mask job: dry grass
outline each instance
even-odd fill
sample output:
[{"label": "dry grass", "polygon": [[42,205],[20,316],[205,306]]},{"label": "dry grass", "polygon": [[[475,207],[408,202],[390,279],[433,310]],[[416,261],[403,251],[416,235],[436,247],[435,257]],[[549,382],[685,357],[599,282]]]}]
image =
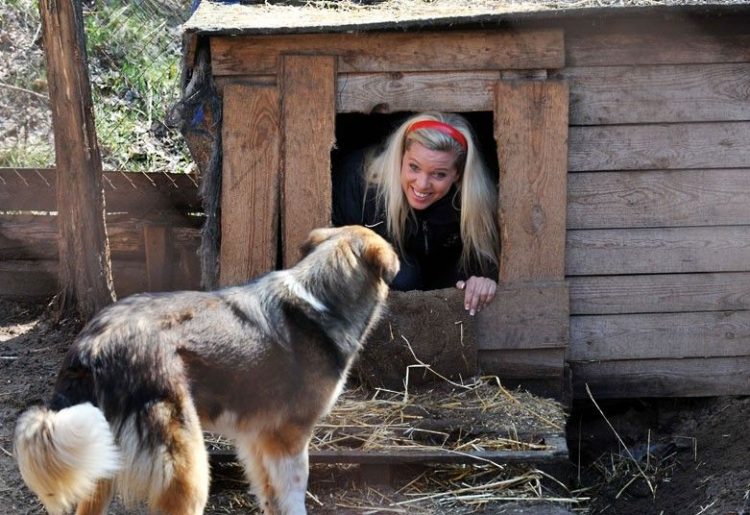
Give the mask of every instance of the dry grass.
[{"label": "dry grass", "polygon": [[[438,449],[459,454],[495,450],[531,451],[548,449],[541,438],[547,434],[561,434],[566,415],[560,404],[550,399],[536,397],[524,391],[509,391],[494,377],[481,377],[462,385],[442,381],[427,389],[406,393],[379,389],[372,392],[359,388],[344,392],[329,415],[317,426],[310,448],[315,451],[356,449],[384,452],[407,449],[413,451]],[[487,460],[480,464],[461,464],[402,469],[395,486],[364,484],[355,481],[357,465],[313,465],[307,503],[313,513],[474,513],[496,503],[522,502],[546,502],[576,505],[585,499],[568,495],[564,487],[541,471],[529,466],[512,466]],[[229,442],[211,434],[207,441],[216,448],[225,448]],[[557,485],[553,493],[544,484]]]}]

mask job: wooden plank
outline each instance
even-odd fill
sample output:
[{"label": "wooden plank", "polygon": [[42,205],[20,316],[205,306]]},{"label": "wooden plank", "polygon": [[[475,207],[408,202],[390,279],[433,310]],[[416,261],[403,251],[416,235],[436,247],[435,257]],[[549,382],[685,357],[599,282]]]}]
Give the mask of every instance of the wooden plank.
[{"label": "wooden plank", "polygon": [[147,281],[147,286],[149,291],[169,291],[171,284],[171,276],[173,260],[171,253],[171,230],[168,226],[162,225],[157,225],[147,224],[143,226],[143,236],[145,252],[145,257]]},{"label": "wooden plank", "polygon": [[655,313],[612,315],[578,316],[570,317],[570,342],[568,359],[572,361],[606,361],[644,359],[750,356],[750,311],[723,311],[718,312],[684,313]]},{"label": "wooden plank", "polygon": [[241,84],[232,84],[225,87],[224,98],[222,136],[223,154],[221,216],[220,285],[224,286],[242,283],[253,277],[275,269],[276,261],[279,216],[280,160],[279,93],[275,87],[254,87]]},{"label": "wooden plank", "polygon": [[721,272],[737,272],[750,270],[750,227],[746,226],[716,227],[641,229],[570,230],[567,234],[566,257],[566,275],[592,275]]},{"label": "wooden plank", "polygon": [[570,313],[574,315],[709,311],[750,310],[750,273],[703,273],[696,274],[639,275],[615,276],[572,277],[568,279],[570,290]]},{"label": "wooden plank", "polygon": [[570,362],[573,375],[574,396],[578,399],[586,399],[585,384],[589,385],[595,398],[676,397],[694,397],[750,394],[750,357],[733,357],[729,358],[710,358],[643,360],[586,363]]},{"label": "wooden plank", "polygon": [[[58,292],[58,262],[54,260],[27,261],[19,260],[0,261],[0,297],[30,299],[50,297]],[[116,295],[120,298],[136,293],[148,291],[147,277],[145,263],[141,261],[112,260],[113,279]],[[177,289],[191,287],[195,281],[188,281],[186,277],[177,276],[173,286]]]},{"label": "wooden plank", "polygon": [[382,113],[404,111],[454,111],[458,112],[489,111],[493,109],[495,84],[500,78],[500,71],[468,71],[464,72],[342,74],[338,77],[337,112]]},{"label": "wooden plank", "polygon": [[336,59],[329,56],[285,56],[281,70],[283,94],[282,101],[282,124],[284,137],[282,152],[282,239],[284,268],[293,265],[299,258],[299,248],[313,228],[330,225],[332,194],[330,153],[335,141],[335,113]]},{"label": "wooden plank", "polygon": [[546,283],[499,284],[494,301],[476,316],[477,346],[481,350],[533,349],[566,346],[568,339],[569,297],[567,284],[561,281]]},{"label": "wooden plank", "polygon": [[709,64],[672,66],[618,66],[566,68],[560,74],[569,82],[571,94],[570,121],[572,125],[723,121],[745,121],[750,119],[750,91],[746,86],[750,80],[750,63],[735,63],[731,64]]},{"label": "wooden plank", "polygon": [[568,67],[579,66],[646,65],[663,64],[692,64],[735,63],[750,62],[750,34],[718,32],[709,34],[688,25],[682,34],[666,31],[663,23],[660,29],[642,33],[632,24],[628,32],[615,32],[599,30],[595,32],[588,31],[578,34],[569,34],[566,40],[566,63]]},{"label": "wooden plank", "polygon": [[[197,177],[193,174],[149,173],[137,173],[117,171],[103,172],[102,180],[105,194],[105,206],[108,212],[126,212],[142,214],[162,211],[201,212],[202,208],[198,195]],[[10,168],[0,168],[0,211],[56,211],[56,191],[56,169]]]},{"label": "wooden plank", "polygon": [[715,225],[750,225],[750,169],[715,169],[707,170],[650,171],[600,173],[596,172],[583,172],[569,175],[568,183],[567,228],[572,229],[702,226]]},{"label": "wooden plank", "polygon": [[[490,462],[509,464],[547,464],[568,459],[568,448],[564,437],[559,435],[542,435],[542,441],[550,448],[535,450],[509,450],[477,451],[473,450],[457,452],[439,448],[407,448],[382,450],[378,449],[365,450],[357,449],[318,450],[310,449],[309,454],[309,462],[314,463],[402,464],[453,463],[484,463]],[[218,462],[237,461],[234,449],[216,449],[209,452],[212,461]]]},{"label": "wooden plank", "polygon": [[556,379],[562,380],[562,376],[566,352],[566,347],[532,349],[482,350],[479,354],[479,361],[481,370],[485,374],[497,375],[502,380]]},{"label": "wooden plank", "polygon": [[279,66],[282,56],[286,54],[324,55],[336,56],[339,72],[385,72],[518,69],[543,68],[561,68],[564,64],[564,46],[562,29],[540,29],[517,31],[420,32],[417,38],[413,33],[397,32],[260,36],[230,37],[215,36],[210,38],[213,75],[253,75],[273,74]]},{"label": "wooden plank", "polygon": [[495,135],[498,145],[498,157],[500,165],[500,226],[501,238],[500,279],[507,282],[530,280],[558,280],[563,278],[566,204],[566,169],[568,114],[568,87],[563,81],[514,81],[510,82],[498,82],[495,94]]},{"label": "wooden plank", "polygon": [[718,123],[667,124],[659,125],[631,125],[570,127],[568,166],[569,171],[667,169],[692,168],[750,168],[750,122],[722,122]]},{"label": "wooden plank", "polygon": [[[57,243],[58,233],[56,216],[38,215],[2,215],[0,219],[0,260],[37,259],[57,259],[58,253]],[[153,219],[138,218],[127,215],[107,215],[107,229],[111,256],[115,259],[144,259],[145,254],[143,226],[154,223]],[[194,253],[200,242],[199,229],[203,218],[197,217],[186,217],[177,219],[158,219],[163,223],[171,220],[172,239],[170,245],[174,252],[188,251]]]}]

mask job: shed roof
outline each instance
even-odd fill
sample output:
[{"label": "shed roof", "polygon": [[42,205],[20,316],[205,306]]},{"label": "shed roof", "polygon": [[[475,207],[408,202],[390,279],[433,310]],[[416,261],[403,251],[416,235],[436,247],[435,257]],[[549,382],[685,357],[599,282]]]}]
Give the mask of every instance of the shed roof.
[{"label": "shed roof", "polygon": [[224,3],[204,0],[183,27],[186,32],[204,34],[272,34],[342,32],[376,30],[400,30],[430,28],[440,29],[455,26],[484,26],[518,22],[587,16],[604,16],[630,14],[680,13],[685,15],[706,14],[731,14],[737,11],[747,11],[748,4],[743,0],[469,0],[317,0],[277,2],[265,2],[239,3],[235,0]]}]

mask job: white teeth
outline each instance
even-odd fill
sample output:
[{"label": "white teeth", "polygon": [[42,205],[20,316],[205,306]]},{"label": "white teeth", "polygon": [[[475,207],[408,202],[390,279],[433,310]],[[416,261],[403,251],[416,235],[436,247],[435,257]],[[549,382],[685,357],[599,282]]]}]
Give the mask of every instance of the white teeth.
[{"label": "white teeth", "polygon": [[422,199],[427,198],[425,197],[429,196],[429,193],[420,193],[415,190],[412,189],[413,192],[416,197]]}]

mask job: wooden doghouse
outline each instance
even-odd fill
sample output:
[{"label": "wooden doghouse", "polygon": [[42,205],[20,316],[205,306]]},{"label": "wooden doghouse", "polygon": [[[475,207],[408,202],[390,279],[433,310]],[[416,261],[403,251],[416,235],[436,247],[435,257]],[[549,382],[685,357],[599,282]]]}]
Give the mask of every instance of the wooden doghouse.
[{"label": "wooden doghouse", "polygon": [[331,158],[337,127],[348,113],[377,114],[433,110],[484,114],[490,121],[499,165],[500,289],[491,310],[477,318],[477,342],[482,369],[510,380],[551,385],[558,393],[564,389],[564,369],[571,368],[575,396],[584,397],[587,383],[598,396],[611,397],[750,393],[750,106],[750,17],[746,6],[722,6],[541,10],[514,13],[487,3],[444,12],[438,3],[416,2],[407,13],[377,5],[337,9],[334,4],[295,6],[216,4],[204,1],[186,25],[186,98],[198,99],[184,105],[185,133],[202,172],[209,176],[212,166],[221,173],[220,284],[230,284],[297,260],[296,248],[311,228],[330,224]]}]

